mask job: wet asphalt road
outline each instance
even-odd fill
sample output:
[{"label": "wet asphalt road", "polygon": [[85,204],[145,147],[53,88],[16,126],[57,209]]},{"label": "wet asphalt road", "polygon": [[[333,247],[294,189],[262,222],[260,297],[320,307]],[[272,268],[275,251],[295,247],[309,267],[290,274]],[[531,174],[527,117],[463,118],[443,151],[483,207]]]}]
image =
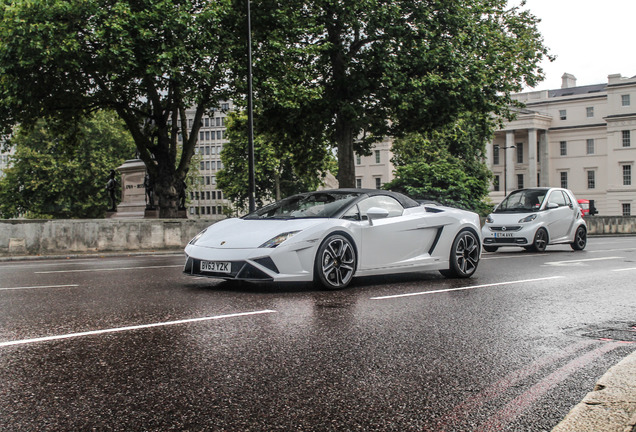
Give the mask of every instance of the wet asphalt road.
[{"label": "wet asphalt road", "polygon": [[310,285],[234,285],[212,280],[191,278],[181,274],[182,254],[166,255],[0,262],[0,431],[536,431],[551,430],[593,386],[598,377],[636,348],[630,328],[636,325],[636,237],[591,239],[585,252],[572,252],[568,246],[549,247],[544,255],[512,250],[483,255],[477,274],[471,280],[447,280],[435,273],[357,279],[350,288],[339,292],[318,291]]}]

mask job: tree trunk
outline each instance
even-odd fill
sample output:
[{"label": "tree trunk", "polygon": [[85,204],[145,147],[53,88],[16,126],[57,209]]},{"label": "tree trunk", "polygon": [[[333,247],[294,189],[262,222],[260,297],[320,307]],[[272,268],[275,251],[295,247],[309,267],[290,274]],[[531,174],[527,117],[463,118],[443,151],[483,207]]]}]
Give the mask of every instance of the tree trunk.
[{"label": "tree trunk", "polygon": [[336,136],[338,155],[338,177],[339,187],[344,188],[355,188],[356,186],[355,167],[353,147],[353,134],[351,126],[347,124],[347,122],[342,120],[342,116],[339,114],[336,124]]}]

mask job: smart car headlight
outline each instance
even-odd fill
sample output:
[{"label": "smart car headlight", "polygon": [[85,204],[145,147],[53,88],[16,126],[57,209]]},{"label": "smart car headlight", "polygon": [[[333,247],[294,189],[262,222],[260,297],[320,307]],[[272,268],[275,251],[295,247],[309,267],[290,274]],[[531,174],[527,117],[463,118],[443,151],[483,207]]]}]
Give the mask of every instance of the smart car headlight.
[{"label": "smart car headlight", "polygon": [[519,220],[519,223],[523,223],[530,222],[536,219],[537,215],[535,214],[533,214]]},{"label": "smart car headlight", "polygon": [[200,232],[194,237],[191,239],[189,243],[190,245],[194,245],[203,235],[207,230],[207,228]]},{"label": "smart car headlight", "polygon": [[485,221],[487,223],[494,223],[494,219],[493,219],[492,215],[488,215]]},{"label": "smart car headlight", "polygon": [[301,231],[292,231],[288,232],[282,233],[276,236],[259,246],[259,248],[274,248],[276,247],[286,240],[290,238],[296,234]]}]

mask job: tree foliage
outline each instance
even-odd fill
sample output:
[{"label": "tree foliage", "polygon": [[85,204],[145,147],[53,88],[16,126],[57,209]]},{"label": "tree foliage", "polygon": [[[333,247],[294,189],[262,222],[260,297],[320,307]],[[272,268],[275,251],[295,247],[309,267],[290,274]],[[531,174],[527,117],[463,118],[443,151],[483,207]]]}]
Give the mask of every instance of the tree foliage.
[{"label": "tree foliage", "polygon": [[484,144],[491,138],[491,121],[489,117],[465,114],[454,123],[432,132],[422,134],[412,133],[394,142],[393,149],[394,155],[392,161],[395,166],[395,179],[383,186],[388,189],[400,191],[419,199],[430,199],[446,205],[455,206],[481,213],[489,212],[490,206],[486,201],[491,174],[484,160],[483,153],[485,148]]},{"label": "tree foliage", "polygon": [[39,119],[32,127],[19,128],[11,142],[17,148],[11,160],[11,167],[5,170],[5,175],[0,180],[0,216],[7,218],[23,216],[33,218],[102,218],[106,210],[108,202],[105,186],[110,170],[119,166],[134,154],[134,142],[117,116],[109,112],[98,112],[80,124]]},{"label": "tree foliage", "polygon": [[[543,75],[538,65],[548,54],[536,26],[538,20],[526,11],[508,7],[507,0],[435,0],[414,2],[410,0],[366,0],[351,2],[332,0],[297,1],[277,5],[277,17],[283,16],[289,24],[286,32],[277,27],[275,45],[269,39],[271,32],[263,23],[272,11],[265,7],[256,18],[255,38],[259,41],[255,59],[256,88],[263,115],[271,121],[267,126],[297,134],[298,140],[286,142],[293,153],[316,147],[317,136],[323,136],[332,147],[337,149],[340,186],[353,188],[355,181],[354,154],[368,154],[371,144],[388,135],[399,136],[412,132],[429,133],[446,125],[453,125],[464,112],[507,116],[512,102],[509,94],[541,80]],[[277,48],[279,56],[270,55]]]},{"label": "tree foliage", "polygon": [[[324,154],[322,159],[310,161],[305,161],[303,170],[297,172],[294,162],[295,157],[278,144],[276,135],[260,134],[255,137],[254,146],[255,159],[257,163],[255,168],[256,202],[258,206],[297,193],[316,189],[321,184],[330,160]],[[235,210],[242,212],[247,211],[248,189],[247,126],[247,116],[242,113],[232,113],[227,118],[227,137],[229,142],[224,145],[221,155],[224,168],[217,173],[217,186],[222,189],[226,198],[232,201]]]},{"label": "tree foliage", "polygon": [[[161,217],[176,216],[178,185],[184,180],[192,155],[203,115],[227,96],[227,55],[234,43],[233,30],[228,23],[232,10],[230,0],[203,1],[197,0],[124,0],[115,2],[108,0],[0,0],[0,125],[6,128],[18,123],[28,124],[45,115],[67,118],[79,116],[97,109],[112,109],[123,119],[154,182]],[[185,110],[194,107],[196,111],[192,124],[186,124]]]}]

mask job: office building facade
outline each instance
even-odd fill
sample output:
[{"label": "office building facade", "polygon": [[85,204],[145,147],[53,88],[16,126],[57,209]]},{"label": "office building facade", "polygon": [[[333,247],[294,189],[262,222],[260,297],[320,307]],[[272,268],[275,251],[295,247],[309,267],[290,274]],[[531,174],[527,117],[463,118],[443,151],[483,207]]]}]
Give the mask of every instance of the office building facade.
[{"label": "office building facade", "polygon": [[636,181],[633,177],[636,166],[636,77],[626,78],[619,75],[610,75],[606,84],[576,86],[576,77],[564,73],[561,89],[544,91],[527,92],[515,95],[515,99],[523,103],[526,107],[519,110],[517,117],[495,133],[494,140],[487,147],[487,161],[494,175],[490,196],[494,203],[500,202],[506,193],[518,188],[542,186],[564,187],[573,191],[577,198],[594,200],[600,215],[636,215]]}]

